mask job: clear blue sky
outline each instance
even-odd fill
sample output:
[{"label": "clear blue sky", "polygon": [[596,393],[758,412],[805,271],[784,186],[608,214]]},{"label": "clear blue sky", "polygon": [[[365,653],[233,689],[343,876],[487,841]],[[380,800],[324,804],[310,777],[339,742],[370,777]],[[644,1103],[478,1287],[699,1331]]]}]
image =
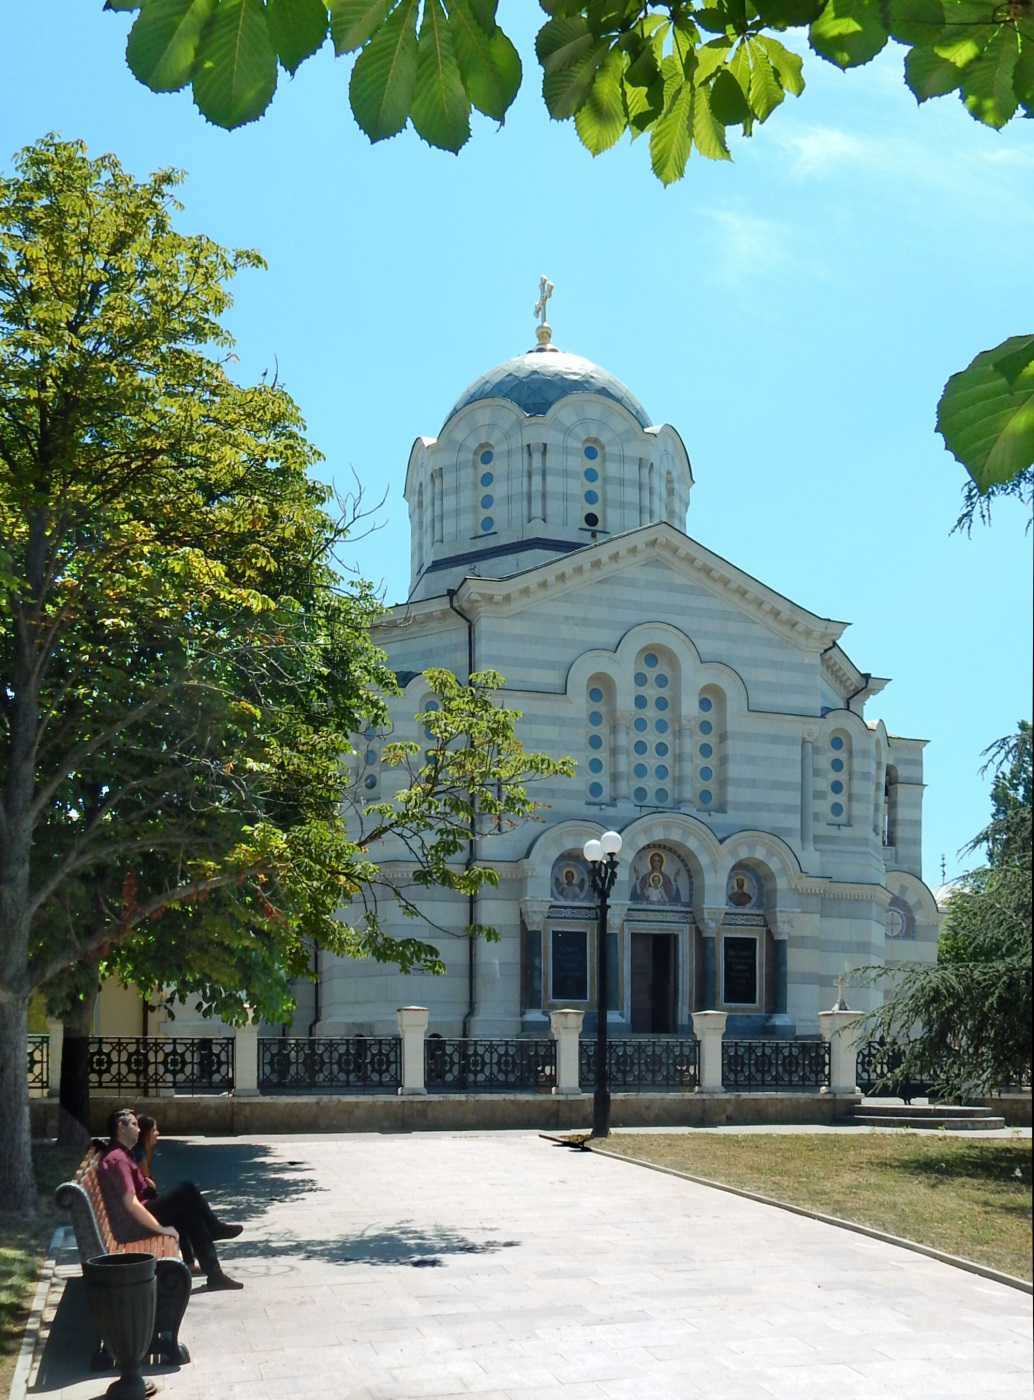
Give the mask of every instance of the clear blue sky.
[{"label": "clear blue sky", "polygon": [[978,777],[981,749],[1031,713],[1030,539],[1020,507],[1002,505],[991,529],[950,538],[964,474],[933,433],[934,407],[945,379],[980,350],[1031,327],[1030,287],[1017,252],[1034,224],[1034,155],[1028,126],[1017,121],[999,135],[974,123],[953,97],[918,106],[901,82],[902,49],[846,76],[808,55],[804,96],[785,103],[749,141],[734,140],[732,165],[693,157],[685,181],[665,191],[650,173],[645,140],[592,160],[568,125],[547,120],[531,45],[541,14],[528,0],[502,0],[499,16],[523,54],[527,81],[503,129],[481,118],[459,157],[430,150],[411,132],[372,149],[347,107],[348,62],[323,51],[282,86],[263,121],[231,135],[205,125],[186,94],[158,97],[139,86],[124,66],[123,43],[131,17],[101,13],[101,0],[34,0],[0,10],[5,79],[0,97],[0,160],[51,128],[115,154],[137,176],[165,164],[187,169],[182,227],[264,252],[270,271],[240,277],[231,318],[244,379],[278,366],[326,457],[326,476],[347,489],[353,467],[374,499],[387,489],[384,529],[356,549],[356,561],[395,601],[408,587],[408,527],[401,492],[408,451],[416,435],[435,435],[455,397],[484,369],[533,344],[532,307],[542,271],[557,284],[549,315],[558,344],[608,367],[640,397],[655,422],[672,422],[685,439],[697,478],[687,526],[692,536],[813,611],[852,623],[842,642],[859,667],[894,681],[868,708],[895,732],[926,738],[925,876],[932,885],[959,869],[954,852],[985,822],[987,781]]}]

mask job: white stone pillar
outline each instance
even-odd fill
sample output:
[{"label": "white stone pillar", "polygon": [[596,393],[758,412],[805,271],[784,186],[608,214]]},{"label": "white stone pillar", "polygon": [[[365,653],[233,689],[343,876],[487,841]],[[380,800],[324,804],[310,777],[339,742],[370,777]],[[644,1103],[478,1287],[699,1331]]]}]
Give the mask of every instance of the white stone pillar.
[{"label": "white stone pillar", "polygon": [[854,1096],[857,1092],[857,1054],[863,1033],[861,1023],[864,1014],[854,1010],[834,1008],[817,1014],[823,1039],[830,1044],[830,1094]]},{"label": "white stone pillar", "polygon": [[425,1039],[429,1017],[429,1009],[421,1007],[411,1006],[397,1009],[398,1028],[402,1041],[402,1085],[401,1092],[403,1096],[426,1096],[425,1075]]},{"label": "white stone pillar", "polygon": [[676,775],[677,779],[676,796],[679,806],[694,806],[695,738],[696,734],[695,721],[689,718],[683,718],[678,725],[677,734],[673,737],[676,744]]},{"label": "white stone pillar", "polygon": [[552,1092],[559,1096],[572,1096],[580,1093],[579,1054],[579,1043],[584,1017],[582,1010],[563,1009],[550,1012],[550,1023],[553,1036],[557,1043],[557,1082]]},{"label": "white stone pillar", "polygon": [[710,1010],[692,1013],[693,1032],[699,1043],[699,1086],[702,1092],[720,1093],[723,1089],[722,1066],[722,1039],[726,1025],[726,1013]]},{"label": "white stone pillar", "polygon": [[47,1032],[49,1037],[48,1060],[48,1077],[47,1092],[49,1097],[58,1097],[60,1088],[61,1059],[62,1055],[64,1030],[63,1023],[57,1018],[47,1018]]},{"label": "white stone pillar", "polygon": [[614,778],[613,801],[624,802],[629,799],[629,759],[630,737],[630,715],[624,712],[617,714],[613,730],[613,747],[612,758]]},{"label": "white stone pillar", "polygon": [[258,1022],[250,1019],[245,1025],[234,1028],[235,1049],[234,1054],[234,1093],[236,1097],[254,1097],[258,1095]]},{"label": "white stone pillar", "polygon": [[802,738],[801,753],[801,835],[802,845],[805,850],[812,850],[814,846],[814,777],[813,740],[808,733]]}]

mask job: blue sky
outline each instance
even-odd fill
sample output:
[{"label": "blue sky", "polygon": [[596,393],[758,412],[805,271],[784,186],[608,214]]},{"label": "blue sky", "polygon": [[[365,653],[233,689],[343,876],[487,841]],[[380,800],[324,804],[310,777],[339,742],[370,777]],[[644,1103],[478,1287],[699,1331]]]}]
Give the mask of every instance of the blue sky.
[{"label": "blue sky", "polygon": [[987,780],[978,776],[981,749],[1030,714],[1031,640],[1030,540],[1021,508],[1003,504],[991,529],[951,537],[964,474],[933,433],[934,407],[946,377],[1005,336],[1030,329],[1030,291],[1015,251],[1034,223],[1034,151],[1019,121],[997,134],[973,122],[953,97],[918,106],[901,82],[901,48],[846,76],[808,54],[803,97],[788,100],[749,141],[733,139],[734,164],[692,159],[685,180],[665,191],[651,174],[645,140],[591,159],[569,125],[550,123],[542,103],[532,41],[542,15],[528,0],[501,0],[500,17],[523,56],[527,81],[503,129],[478,118],[470,145],[457,157],[430,150],[411,132],[371,148],[347,107],[348,62],[323,51],[282,84],[264,120],[232,134],[205,125],[186,94],[158,97],[139,86],[123,65],[128,16],[101,13],[101,0],[34,0],[0,10],[5,79],[0,98],[0,160],[51,128],[116,154],[135,175],[169,164],[188,170],[181,227],[264,252],[270,270],[240,277],[230,319],[245,380],[276,364],[326,458],[325,476],[347,490],[353,468],[374,500],[387,490],[383,529],[355,549],[355,562],[396,600],[408,584],[408,528],[401,488],[412,439],[435,434],[454,399],[485,368],[533,344],[532,307],[543,271],[557,284],[549,315],[557,344],[600,363],[627,382],[656,422],[671,421],[683,435],[697,476],[687,526],[694,537],[814,612],[851,622],[842,642],[859,667],[894,680],[868,708],[895,732],[926,738],[925,876],[932,885],[958,870],[955,852],[985,821]]}]

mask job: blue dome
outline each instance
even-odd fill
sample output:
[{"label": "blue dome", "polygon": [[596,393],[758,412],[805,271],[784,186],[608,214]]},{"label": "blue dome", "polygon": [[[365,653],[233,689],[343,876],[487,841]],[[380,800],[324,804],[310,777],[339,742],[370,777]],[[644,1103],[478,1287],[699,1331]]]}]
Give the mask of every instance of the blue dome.
[{"label": "blue dome", "polygon": [[515,404],[530,416],[544,416],[561,399],[573,393],[589,393],[608,398],[622,406],[646,429],[652,422],[637,398],[612,374],[584,358],[549,347],[535,349],[501,363],[477,379],[459,398],[447,416],[445,423],[468,404],[491,398],[504,398]]}]

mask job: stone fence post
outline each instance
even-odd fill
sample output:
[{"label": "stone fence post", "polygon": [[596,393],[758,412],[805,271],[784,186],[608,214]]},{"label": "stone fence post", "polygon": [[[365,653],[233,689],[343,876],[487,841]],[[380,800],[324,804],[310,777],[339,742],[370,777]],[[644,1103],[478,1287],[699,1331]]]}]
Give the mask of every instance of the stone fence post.
[{"label": "stone fence post", "polygon": [[234,1096],[239,1097],[255,1097],[259,1094],[258,1077],[258,1023],[250,1019],[244,1026],[234,1027]]},{"label": "stone fence post", "polygon": [[557,1045],[557,1082],[552,1091],[555,1096],[571,1096],[580,1094],[579,1045],[584,1016],[581,1010],[563,1009],[550,1012],[551,1031]]},{"label": "stone fence post", "polygon": [[835,1008],[818,1014],[821,1033],[830,1046],[830,1093],[839,1096],[857,1094],[857,1054],[863,1031],[860,1024],[864,1014],[853,1010]]},{"label": "stone fence post", "polygon": [[710,1010],[692,1013],[693,1032],[699,1043],[699,1087],[702,1092],[720,1093],[723,1088],[722,1065],[722,1040],[726,1025],[727,1013]]},{"label": "stone fence post", "polygon": [[47,1093],[49,1097],[58,1097],[60,1090],[60,1079],[64,1029],[63,1022],[55,1018],[47,1018],[47,1032],[49,1037],[48,1058],[48,1078]]},{"label": "stone fence post", "polygon": [[425,1074],[425,1039],[429,1017],[429,1008],[410,1006],[397,1009],[397,1017],[399,1032],[402,1042],[402,1078],[401,1095],[406,1096],[426,1095]]}]

